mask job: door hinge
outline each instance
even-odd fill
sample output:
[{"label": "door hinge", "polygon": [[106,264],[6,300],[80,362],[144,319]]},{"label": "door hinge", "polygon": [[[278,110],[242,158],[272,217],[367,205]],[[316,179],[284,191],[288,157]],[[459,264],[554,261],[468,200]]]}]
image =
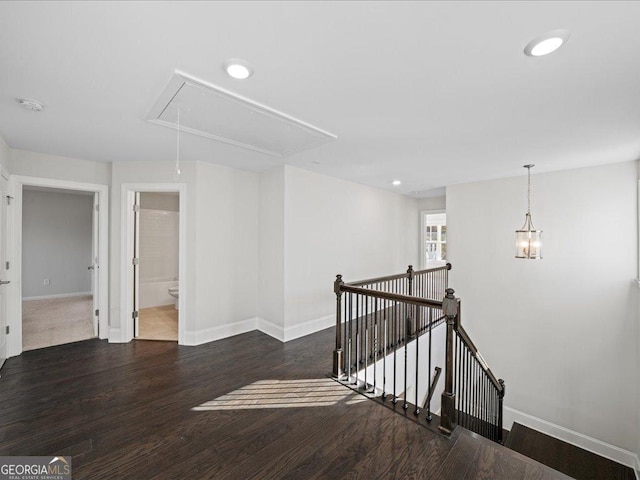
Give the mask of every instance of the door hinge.
[{"label": "door hinge", "polygon": [[132,265],[136,266],[139,265],[139,258],[135,257],[132,260]]},{"label": "door hinge", "polygon": [[95,316],[99,316],[99,309],[96,309],[95,312]]},{"label": "door hinge", "polygon": [[138,311],[134,311],[133,313],[132,311],[132,318],[134,319],[138,318],[139,314],[139,312]]},{"label": "door hinge", "polygon": [[134,204],[133,207],[133,211],[135,212],[139,212],[140,210],[140,206],[138,204]]},{"label": "door hinge", "polygon": [[5,265],[6,270],[9,270],[10,268],[10,262],[8,261],[6,261],[6,267]]},{"label": "door hinge", "polygon": [[95,207],[95,211],[99,211],[99,204],[96,204]]},{"label": "door hinge", "polygon": [[6,326],[6,334],[8,335],[10,332],[10,326]]},{"label": "door hinge", "polygon": [[8,203],[6,204],[11,205],[11,201],[15,198],[14,197],[8,195],[6,196],[7,202]]}]

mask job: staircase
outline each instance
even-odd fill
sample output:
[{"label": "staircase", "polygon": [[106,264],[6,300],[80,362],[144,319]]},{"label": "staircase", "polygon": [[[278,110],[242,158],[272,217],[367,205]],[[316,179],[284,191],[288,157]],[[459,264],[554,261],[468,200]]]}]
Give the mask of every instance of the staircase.
[{"label": "staircase", "polygon": [[[456,427],[462,427],[499,444],[506,438],[505,447],[578,480],[606,479],[617,480],[636,480],[633,469],[561,441],[515,422],[510,433],[503,430],[503,400],[505,393],[504,381],[496,378],[461,323],[461,302],[448,287],[448,271],[453,267],[447,266],[415,272],[410,265],[406,273],[355,282],[345,283],[339,274],[334,283],[336,298],[336,343],[333,355],[333,379],[433,431],[450,436],[457,442],[460,437],[455,431]],[[444,386],[437,387],[441,371],[444,375]]]},{"label": "staircase", "polygon": [[[345,384],[396,409],[399,403],[404,412],[411,412],[418,422],[421,412],[428,423],[433,421],[432,406],[439,412],[438,425],[439,432],[450,435],[458,424],[498,443],[502,443],[502,401],[505,391],[504,382],[496,378],[461,324],[460,301],[448,287],[448,274],[451,264],[439,268],[416,271],[410,265],[406,273],[355,282],[345,283],[339,274],[334,283],[336,298],[336,344],[333,361],[333,377]],[[444,386],[436,393],[440,370],[444,373]]]},{"label": "staircase", "polygon": [[578,480],[635,480],[636,476],[632,468],[623,465],[552,437],[515,422],[504,445],[513,450]]}]

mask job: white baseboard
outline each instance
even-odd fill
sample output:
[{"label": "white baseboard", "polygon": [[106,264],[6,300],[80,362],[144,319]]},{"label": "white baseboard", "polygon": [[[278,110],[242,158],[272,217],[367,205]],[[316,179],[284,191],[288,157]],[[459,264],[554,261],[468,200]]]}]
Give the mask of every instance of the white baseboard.
[{"label": "white baseboard", "polygon": [[257,322],[257,329],[262,332],[284,343],[285,333],[282,327],[262,318],[258,317]]},{"label": "white baseboard", "polygon": [[274,323],[259,317],[253,317],[239,322],[226,324],[197,331],[189,331],[185,332],[185,340],[184,345],[195,346],[255,330],[258,330],[282,342],[286,342],[320,331],[333,325],[335,320],[335,316],[331,315],[302,323],[288,328],[284,328]]},{"label": "white baseboard", "polygon": [[285,326],[284,333],[284,341],[287,342],[319,331],[335,325],[335,315],[327,315],[329,316],[322,317],[289,327]]},{"label": "white baseboard", "polygon": [[558,439],[619,463],[632,468],[636,471],[637,477],[640,464],[637,454],[583,434],[552,423],[547,421],[505,406],[504,409],[504,429],[512,430],[513,421]]},{"label": "white baseboard", "polygon": [[122,337],[122,330],[119,328],[115,328],[111,327],[110,326],[108,339],[109,343],[128,343]]},{"label": "white baseboard", "polygon": [[92,292],[82,292],[70,293],[60,294],[41,296],[27,297],[23,297],[22,301],[38,300],[49,299],[62,298],[92,295]]},{"label": "white baseboard", "polygon": [[237,322],[226,324],[196,331],[186,331],[184,345],[193,346],[211,342],[251,331],[256,330],[258,320],[257,316]]}]

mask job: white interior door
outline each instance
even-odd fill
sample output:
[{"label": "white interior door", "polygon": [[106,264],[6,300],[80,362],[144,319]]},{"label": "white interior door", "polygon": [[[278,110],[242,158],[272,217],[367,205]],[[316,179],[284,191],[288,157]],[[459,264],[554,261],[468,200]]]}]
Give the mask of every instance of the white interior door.
[{"label": "white interior door", "polygon": [[94,192],[94,203],[92,217],[93,224],[92,235],[92,252],[91,263],[88,268],[91,272],[91,287],[93,302],[93,330],[94,336],[99,336],[99,330],[99,261],[99,194]]},{"label": "white interior door", "polygon": [[7,357],[7,329],[6,306],[6,294],[4,285],[8,284],[6,267],[7,251],[7,180],[4,176],[0,176],[0,369]]},{"label": "white interior door", "polygon": [[134,323],[134,338],[139,337],[139,239],[140,217],[140,193],[135,191],[135,196],[133,210],[134,210],[133,221],[134,223],[133,228],[134,235],[133,244],[133,257],[132,261],[133,267],[133,313],[132,315]]}]

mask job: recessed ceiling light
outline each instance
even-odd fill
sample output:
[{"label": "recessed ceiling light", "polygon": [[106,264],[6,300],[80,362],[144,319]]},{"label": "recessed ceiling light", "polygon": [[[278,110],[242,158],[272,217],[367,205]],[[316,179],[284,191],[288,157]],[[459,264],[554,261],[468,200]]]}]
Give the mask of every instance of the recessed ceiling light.
[{"label": "recessed ceiling light", "polygon": [[224,68],[228,75],[235,79],[245,79],[249,77],[253,74],[253,69],[249,63],[244,60],[240,59],[232,58],[224,62]]},{"label": "recessed ceiling light", "polygon": [[392,183],[392,185],[397,186],[401,185],[402,182],[399,180],[393,180]]},{"label": "recessed ceiling light", "polygon": [[570,32],[566,30],[554,30],[538,37],[533,40],[525,47],[524,52],[526,55],[536,57],[547,55],[555,51],[568,41],[570,36]]},{"label": "recessed ceiling light", "polygon": [[43,111],[44,107],[42,103],[32,99],[22,98],[18,98],[17,101],[25,108],[32,111],[38,112]]}]

